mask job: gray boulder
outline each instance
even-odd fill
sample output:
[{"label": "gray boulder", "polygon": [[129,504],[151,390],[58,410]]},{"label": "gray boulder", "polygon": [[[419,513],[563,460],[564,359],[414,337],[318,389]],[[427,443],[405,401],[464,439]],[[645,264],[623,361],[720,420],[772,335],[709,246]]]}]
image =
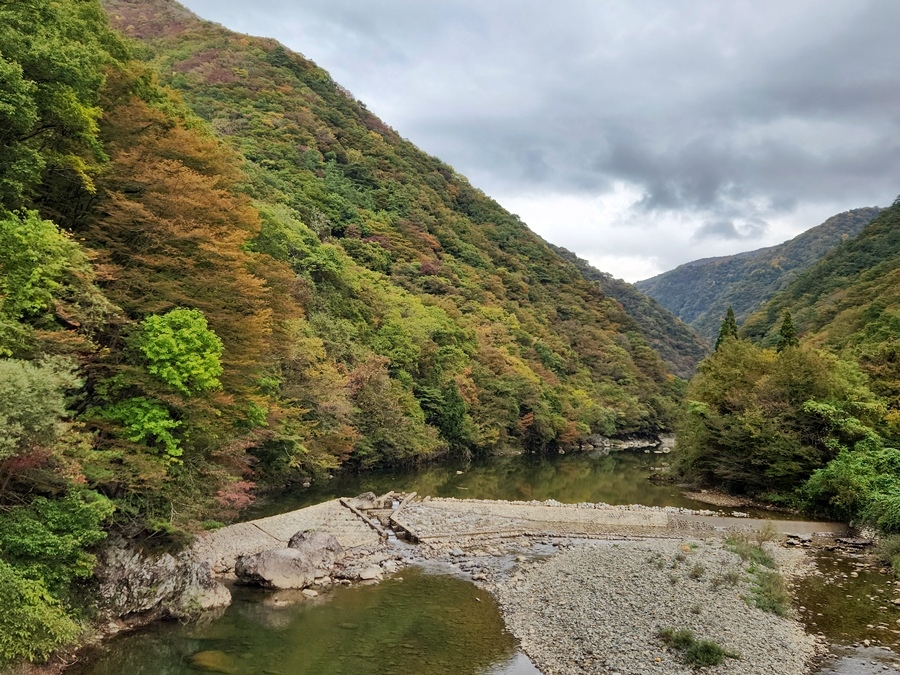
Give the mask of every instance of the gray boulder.
[{"label": "gray boulder", "polygon": [[291,548],[270,550],[255,554],[238,557],[235,564],[235,573],[241,583],[275,589],[302,589],[312,585],[317,575],[316,567],[305,552]]},{"label": "gray boulder", "polygon": [[341,560],[345,554],[344,549],[340,543],[333,535],[312,531],[302,531],[293,535],[288,544],[289,548],[303,553],[314,567],[324,572],[329,571],[337,561]]}]

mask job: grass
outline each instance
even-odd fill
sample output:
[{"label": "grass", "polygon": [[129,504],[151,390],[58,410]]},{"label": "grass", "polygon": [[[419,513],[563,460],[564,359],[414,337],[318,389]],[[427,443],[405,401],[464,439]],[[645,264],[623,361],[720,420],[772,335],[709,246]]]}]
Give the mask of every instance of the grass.
[{"label": "grass", "polygon": [[756,570],[752,599],[755,606],[765,611],[781,616],[786,616],[790,613],[791,598],[784,581],[780,574],[772,570]]},{"label": "grass", "polygon": [[746,534],[737,534],[729,536],[726,540],[726,544],[729,550],[738,555],[744,561],[774,569],[776,565],[774,560],[762,546],[762,542],[758,541],[752,543]]},{"label": "grass", "polygon": [[705,569],[702,564],[697,563],[693,566],[689,572],[689,577],[694,580],[698,580],[704,575]]},{"label": "grass", "polygon": [[688,665],[698,668],[719,665],[727,658],[740,658],[736,652],[724,648],[712,640],[702,639],[698,640],[690,630],[686,629],[675,630],[668,628],[660,631],[658,636],[668,647],[681,653],[682,658]]},{"label": "grass", "polygon": [[900,578],[900,535],[889,535],[880,540],[874,552],[877,557],[883,562],[891,565],[895,577]]},{"label": "grass", "polygon": [[786,616],[790,613],[791,597],[781,575],[775,571],[776,563],[769,553],[762,546],[763,542],[772,540],[775,535],[774,528],[764,529],[756,533],[753,542],[746,534],[738,534],[728,537],[726,544],[729,550],[735,553],[745,562],[750,562],[748,570],[753,578],[752,596],[745,598],[748,603],[765,611],[781,616]]}]

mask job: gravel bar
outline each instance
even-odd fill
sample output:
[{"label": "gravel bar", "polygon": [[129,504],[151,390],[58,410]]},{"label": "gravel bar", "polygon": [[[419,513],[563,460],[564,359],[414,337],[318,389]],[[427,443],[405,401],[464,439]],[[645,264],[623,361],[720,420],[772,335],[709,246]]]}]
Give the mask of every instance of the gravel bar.
[{"label": "gravel bar", "polygon": [[[545,559],[522,562],[511,575],[489,586],[498,598],[509,630],[521,641],[522,648],[545,675],[611,674],[628,675],[688,675],[696,672],[657,637],[661,628],[690,629],[698,639],[710,639],[740,655],[702,671],[709,674],[762,675],[807,673],[821,647],[794,619],[782,618],[750,606],[744,598],[752,594],[751,577],[745,564],[717,538],[704,541],[676,540],[648,540],[587,542]],[[790,577],[803,554],[773,547],[785,575]]]}]

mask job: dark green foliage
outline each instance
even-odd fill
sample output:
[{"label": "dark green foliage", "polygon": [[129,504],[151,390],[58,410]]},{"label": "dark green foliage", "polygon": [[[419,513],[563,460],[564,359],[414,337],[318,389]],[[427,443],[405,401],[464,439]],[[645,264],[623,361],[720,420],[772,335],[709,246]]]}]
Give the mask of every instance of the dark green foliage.
[{"label": "dark green foliage", "polygon": [[738,654],[722,647],[714,641],[705,639],[698,640],[690,629],[682,629],[676,630],[668,628],[660,631],[658,636],[667,646],[680,652],[685,663],[696,668],[700,668],[718,665],[724,662],[725,658],[739,658]]},{"label": "dark green foliage", "polygon": [[825,467],[815,472],[804,485],[802,493],[807,507],[810,511],[836,518],[870,524],[885,532],[900,533],[900,450],[883,447],[878,437],[859,443],[854,450],[845,449]]},{"label": "dark green foliage", "polygon": [[795,347],[799,345],[799,339],[795,328],[793,324],[790,312],[786,311],[784,317],[779,333],[779,337],[776,349],[779,353],[789,347]]},{"label": "dark green foliage", "polygon": [[747,317],[774,294],[788,286],[800,273],[844,241],[855,236],[879,213],[879,208],[860,208],[840,214],[780,245],[741,254],[693,261],[650,279],[637,282],[637,287],[658,301],[710,341],[714,339],[722,316],[728,306],[733,306],[737,320],[743,324]]},{"label": "dark green foliage", "polygon": [[855,365],[809,348],[796,348],[777,353],[741,340],[726,340],[719,350],[705,360],[689,386],[687,411],[678,429],[678,465],[684,476],[764,498],[774,499],[787,497],[817,469],[822,468],[844,448],[850,448],[877,435],[873,429],[885,414],[883,404],[865,387],[865,379]]},{"label": "dark green foliage", "polygon": [[737,339],[738,335],[738,330],[734,313],[733,308],[729,306],[725,317],[720,325],[715,345],[715,350],[718,351],[725,341],[729,339]]},{"label": "dark green foliage", "polygon": [[24,576],[43,581],[51,591],[60,592],[74,579],[88,577],[93,570],[94,558],[84,550],[103,540],[107,536],[101,525],[114,512],[112,502],[90,491],[74,491],[59,499],[36,498],[27,506],[11,508],[0,515],[0,558],[17,567]]}]

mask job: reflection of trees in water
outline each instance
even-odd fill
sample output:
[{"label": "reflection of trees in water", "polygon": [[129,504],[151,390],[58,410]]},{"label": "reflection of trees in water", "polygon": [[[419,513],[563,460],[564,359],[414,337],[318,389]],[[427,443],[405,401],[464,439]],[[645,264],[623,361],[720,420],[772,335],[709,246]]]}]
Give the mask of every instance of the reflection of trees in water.
[{"label": "reflection of trees in water", "polygon": [[410,469],[357,474],[343,474],[307,489],[295,490],[269,503],[266,509],[253,512],[249,517],[259,517],[287,511],[341,496],[353,496],[368,491],[382,494],[390,490],[415,491],[421,495],[464,498],[518,500],[541,500],[554,499],[563,503],[604,502],[615,504],[640,503],[653,506],[665,505],[706,508],[701,504],[683,498],[678,491],[670,486],[652,484],[647,479],[662,458],[658,455],[624,451],[602,456],[575,453],[546,458],[524,455],[494,457],[461,465],[451,464],[431,465]]},{"label": "reflection of trees in water", "polygon": [[290,672],[294,675],[343,675],[347,673],[395,673],[416,672],[425,675],[474,675],[509,661],[517,651],[514,639],[505,631],[503,621],[491,597],[470,583],[452,577],[428,575],[409,568],[402,573],[403,581],[388,581],[377,586],[343,588],[316,601],[279,605],[277,593],[242,591],[222,619],[207,626],[162,626],[163,630],[148,632],[112,642],[109,657],[92,668],[77,671],[79,675],[184,675],[193,674],[186,660],[192,653],[207,650],[224,652],[241,675],[260,675],[265,672]]}]

